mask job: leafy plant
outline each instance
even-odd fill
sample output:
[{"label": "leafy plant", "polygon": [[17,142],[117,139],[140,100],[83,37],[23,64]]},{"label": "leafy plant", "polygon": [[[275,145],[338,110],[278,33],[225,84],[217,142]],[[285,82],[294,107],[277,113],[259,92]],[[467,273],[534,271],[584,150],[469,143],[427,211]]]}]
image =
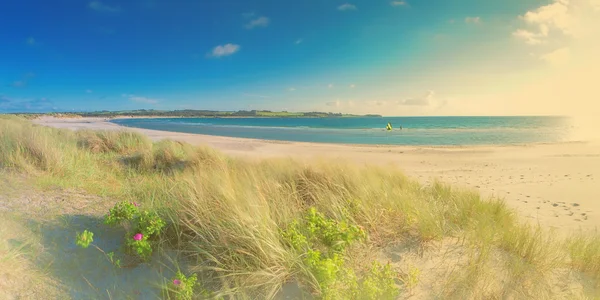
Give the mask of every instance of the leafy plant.
[{"label": "leafy plant", "polygon": [[120,202],[110,209],[105,219],[105,223],[112,226],[116,226],[126,222],[128,228],[134,228],[127,232],[126,246],[129,252],[138,256],[144,260],[149,259],[153,252],[151,242],[161,231],[167,225],[156,212],[140,211],[138,204],[129,202]]},{"label": "leafy plant", "polygon": [[311,239],[317,239],[327,247],[336,252],[341,252],[345,250],[348,245],[355,241],[365,238],[366,236],[365,232],[356,225],[351,225],[344,221],[338,222],[333,219],[327,218],[313,207],[310,208],[306,217],[308,231]]},{"label": "leafy plant", "polygon": [[361,295],[360,299],[394,299],[399,295],[399,290],[394,279],[398,276],[392,269],[390,264],[382,265],[378,262],[373,262],[373,263],[369,272],[366,276],[361,285],[360,293]]},{"label": "leafy plant", "polygon": [[412,291],[414,288],[418,283],[419,280],[420,270],[417,268],[409,265],[408,272],[400,278],[409,291]]},{"label": "leafy plant", "polygon": [[[196,284],[197,278],[196,274],[186,277],[182,272],[178,271],[173,280],[171,281],[169,290],[175,294],[174,298],[178,300],[191,300],[194,295],[194,288]],[[202,296],[209,296],[207,292],[203,291],[204,292]]]},{"label": "leafy plant", "polygon": [[77,245],[83,248],[88,248],[89,246],[93,241],[93,232],[87,231],[89,230],[84,230],[84,232],[82,233],[77,233],[76,241],[76,245]]},{"label": "leafy plant", "polygon": [[110,252],[106,254],[110,262],[114,265],[119,268],[121,267],[121,263],[120,259],[115,259],[114,256],[114,252]]},{"label": "leafy plant", "polygon": [[358,286],[356,276],[352,270],[344,267],[344,253],[348,245],[356,241],[366,238],[365,232],[356,225],[352,225],[345,221],[338,221],[334,219],[328,218],[314,208],[310,208],[303,220],[293,220],[281,233],[282,239],[291,247],[304,256],[303,261],[311,275],[315,279],[323,299],[356,298],[351,295],[358,295]]},{"label": "leafy plant", "polygon": [[133,219],[139,212],[138,208],[136,203],[124,202],[118,202],[114,207],[109,210],[109,212],[105,218],[105,224],[110,225],[115,225],[120,223],[124,221],[128,221]]}]

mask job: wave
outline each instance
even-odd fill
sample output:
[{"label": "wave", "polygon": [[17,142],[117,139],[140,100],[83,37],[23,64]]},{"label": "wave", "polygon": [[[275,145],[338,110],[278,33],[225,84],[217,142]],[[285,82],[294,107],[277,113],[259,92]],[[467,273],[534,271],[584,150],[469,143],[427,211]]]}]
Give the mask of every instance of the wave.
[{"label": "wave", "polygon": [[[382,132],[386,131],[384,126],[371,127],[363,126],[348,127],[338,126],[328,126],[292,125],[276,124],[276,126],[260,124],[218,124],[218,122],[187,122],[175,119],[171,120],[165,119],[150,119],[146,120],[129,120],[117,122],[117,123],[135,126],[140,123],[162,125],[166,127],[175,126],[203,127],[224,128],[241,128],[263,130],[297,130],[308,131],[331,132]],[[409,125],[404,125],[401,129],[397,127],[392,130],[392,133],[419,133],[423,134],[432,133],[513,133],[530,133],[534,132],[563,133],[572,131],[574,127],[562,124],[538,124],[534,125],[528,124],[523,124],[523,126],[492,126],[488,127],[475,125],[471,126],[459,126],[445,127],[441,124],[436,124],[432,126],[420,126],[412,127]]]}]

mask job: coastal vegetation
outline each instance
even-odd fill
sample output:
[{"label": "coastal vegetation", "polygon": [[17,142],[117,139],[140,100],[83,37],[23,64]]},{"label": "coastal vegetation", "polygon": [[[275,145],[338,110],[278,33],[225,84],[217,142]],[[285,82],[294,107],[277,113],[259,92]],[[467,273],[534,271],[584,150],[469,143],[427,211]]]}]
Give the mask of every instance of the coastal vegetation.
[{"label": "coastal vegetation", "polygon": [[[16,116],[0,116],[0,185],[5,205],[16,208],[9,214],[0,210],[2,222],[11,222],[11,231],[0,227],[0,269],[7,277],[23,279],[7,284],[0,276],[0,293],[18,292],[33,284],[57,293],[85,295],[91,298],[113,298],[124,285],[107,285],[99,278],[84,275],[65,278],[56,257],[69,252],[70,274],[81,271],[77,266],[85,261],[107,261],[115,271],[107,271],[100,267],[85,272],[107,272],[111,276],[143,276],[142,268],[154,267],[164,279],[138,289],[155,291],[158,299],[272,299],[276,298],[365,299],[429,298],[456,299],[592,298],[600,296],[600,234],[578,233],[562,238],[547,230],[525,223],[500,199],[484,199],[478,193],[437,182],[424,186],[393,168],[364,167],[345,162],[318,161],[303,163],[290,159],[253,160],[224,155],[213,149],[167,140],[152,142],[144,135],[126,131],[74,131],[39,126]],[[33,209],[31,199],[21,200],[20,193],[33,190],[44,195],[61,194],[60,209]],[[57,227],[72,234],[44,245],[49,228]],[[171,267],[157,266],[156,261],[168,261]],[[136,297],[137,290],[121,298]],[[87,283],[73,287],[76,280]]]},{"label": "coastal vegetation", "polygon": [[337,113],[325,112],[289,112],[285,111],[279,112],[275,112],[267,110],[233,111],[192,110],[152,110],[141,109],[139,110],[113,111],[77,112],[62,113],[28,114],[15,114],[18,116],[30,119],[42,116],[53,116],[63,118],[94,117],[112,118],[123,117],[185,117],[189,118],[198,117],[226,118],[229,117],[247,117],[280,118],[336,118],[359,117],[383,117],[380,115],[358,115]]}]

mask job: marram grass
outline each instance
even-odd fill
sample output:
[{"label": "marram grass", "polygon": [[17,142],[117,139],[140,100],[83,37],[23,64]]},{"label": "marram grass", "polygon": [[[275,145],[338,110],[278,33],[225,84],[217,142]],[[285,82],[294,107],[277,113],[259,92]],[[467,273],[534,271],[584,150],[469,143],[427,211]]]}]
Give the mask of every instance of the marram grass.
[{"label": "marram grass", "polygon": [[[295,282],[308,294],[329,299],[390,299],[407,295],[418,285],[417,278],[428,277],[427,271],[412,267],[410,274],[399,274],[383,261],[360,262],[348,257],[374,257],[371,252],[383,249],[389,245],[417,241],[423,248],[452,239],[458,240],[465,251],[465,262],[452,272],[434,280],[440,283],[435,295],[442,298],[470,299],[545,296],[556,271],[568,269],[592,278],[595,285],[600,282],[600,235],[577,235],[567,241],[555,239],[546,231],[520,223],[517,216],[500,200],[484,199],[477,193],[456,188],[437,182],[427,187],[391,168],[359,167],[348,163],[327,161],[305,164],[289,159],[253,161],[226,156],[212,149],[171,141],[150,142],[144,135],[125,131],[70,131],[38,126],[20,118],[0,116],[0,167],[11,172],[25,173],[35,179],[41,187],[73,188],[122,200],[139,202],[159,213],[168,222],[158,247],[177,251],[184,257],[192,272],[198,275],[197,296],[248,298],[274,298],[286,283]],[[354,230],[364,233],[364,237],[355,240]]]}]

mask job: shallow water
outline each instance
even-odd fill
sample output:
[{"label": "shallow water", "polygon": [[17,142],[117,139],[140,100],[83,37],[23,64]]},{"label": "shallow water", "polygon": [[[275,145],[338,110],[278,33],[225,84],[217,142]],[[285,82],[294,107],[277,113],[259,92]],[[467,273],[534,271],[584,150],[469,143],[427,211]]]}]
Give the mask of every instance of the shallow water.
[{"label": "shallow water", "polygon": [[[361,117],[359,118],[171,118],[149,119],[117,119],[112,122],[125,126],[158,130],[246,138],[307,142],[355,144],[407,145],[480,145],[545,143],[571,141],[573,128],[569,119],[565,117],[393,117],[373,118]],[[391,132],[384,129],[388,121],[395,127]]]}]

